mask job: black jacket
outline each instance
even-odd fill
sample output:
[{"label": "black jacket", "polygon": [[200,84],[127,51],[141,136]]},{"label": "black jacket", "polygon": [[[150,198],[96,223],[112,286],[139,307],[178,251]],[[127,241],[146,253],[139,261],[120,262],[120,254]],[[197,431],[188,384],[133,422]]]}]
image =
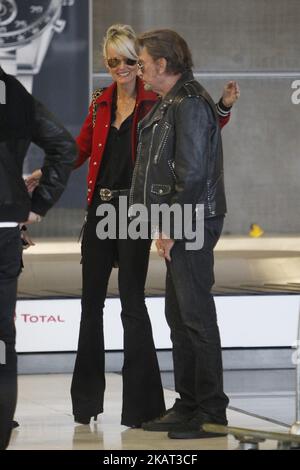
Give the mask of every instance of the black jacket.
[{"label": "black jacket", "polygon": [[214,102],[206,91],[194,78],[192,71],[184,73],[167,95],[157,103],[147,116],[140,122],[138,130],[138,140],[137,159],[133,177],[130,198],[130,205],[139,203],[145,205],[150,212],[151,204],[160,204],[165,203],[171,205],[177,202],[181,207],[185,204],[192,204],[194,208],[198,204],[204,204],[204,214],[206,218],[226,214],[226,205],[223,174],[223,159],[221,135],[218,118]]},{"label": "black jacket", "polygon": [[[6,104],[0,104],[0,222],[11,221],[22,222],[27,220],[29,212],[32,211],[44,217],[48,210],[58,199],[63,192],[77,155],[77,150],[75,142],[72,137],[57,120],[41,103],[34,99],[14,77],[6,74],[0,67],[0,79],[5,83],[6,91]],[[42,170],[43,175],[38,186],[33,193],[32,198],[29,196],[22,176],[23,162],[31,142],[35,143],[45,151],[45,158]]]}]

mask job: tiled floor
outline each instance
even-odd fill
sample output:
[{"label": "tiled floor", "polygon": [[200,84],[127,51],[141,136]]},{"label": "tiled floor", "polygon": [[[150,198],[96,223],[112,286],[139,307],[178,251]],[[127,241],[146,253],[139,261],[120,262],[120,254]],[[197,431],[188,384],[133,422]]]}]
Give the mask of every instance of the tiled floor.
[{"label": "tiled floor", "polygon": [[[295,378],[295,370],[290,369],[248,370],[225,370],[223,374],[224,378],[224,389],[230,400],[230,408],[268,420],[288,428],[296,421]],[[174,391],[174,376],[172,371],[161,373],[164,387]]]},{"label": "tiled floor", "polygon": [[[71,381],[71,375],[25,375],[19,377],[19,397],[16,418],[21,426],[13,432],[9,449],[76,449],[115,450],[120,449],[137,450],[141,449],[152,450],[172,449],[183,450],[199,450],[236,449],[237,443],[232,436],[201,440],[170,440],[165,433],[154,433],[141,430],[133,430],[120,425],[121,397],[121,376],[116,374],[107,374],[107,383],[105,407],[105,413],[99,417],[96,423],[92,422],[89,426],[75,425],[72,417],[69,390]],[[287,429],[276,424],[235,411],[229,409],[228,416],[230,426],[237,426],[282,432],[286,433]],[[173,405],[175,393],[169,390],[165,390],[167,406]],[[273,441],[267,441],[261,445],[261,449],[275,449],[277,444]]]},{"label": "tiled floor", "polygon": [[295,393],[281,393],[264,394],[260,393],[256,394],[255,393],[251,394],[246,393],[244,394],[230,395],[230,407],[233,409],[242,410],[248,413],[259,416],[263,418],[287,427],[288,428],[296,421],[296,408]]}]

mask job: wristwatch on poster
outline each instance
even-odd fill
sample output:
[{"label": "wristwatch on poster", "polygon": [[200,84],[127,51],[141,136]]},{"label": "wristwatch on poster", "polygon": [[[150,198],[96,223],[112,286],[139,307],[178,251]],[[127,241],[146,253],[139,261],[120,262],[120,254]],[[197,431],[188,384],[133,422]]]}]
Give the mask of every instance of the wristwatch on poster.
[{"label": "wristwatch on poster", "polygon": [[65,26],[66,21],[61,18],[62,11],[64,6],[72,6],[75,0],[0,0],[0,64],[6,73],[16,76],[29,92],[32,92],[33,79],[34,75],[38,74],[41,67],[54,33],[61,33]]}]

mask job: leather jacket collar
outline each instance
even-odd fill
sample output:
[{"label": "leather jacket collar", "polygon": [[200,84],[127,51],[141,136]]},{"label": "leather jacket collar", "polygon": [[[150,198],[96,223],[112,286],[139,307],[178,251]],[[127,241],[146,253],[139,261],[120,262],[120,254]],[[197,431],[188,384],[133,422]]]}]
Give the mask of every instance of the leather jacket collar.
[{"label": "leather jacket collar", "polygon": [[185,72],[183,72],[181,76],[175,84],[162,100],[162,104],[166,104],[167,105],[171,104],[178,93],[178,92],[183,85],[187,82],[194,80],[194,76],[193,75],[192,70],[188,70]]},{"label": "leather jacket collar", "polygon": [[145,118],[143,122],[143,126],[147,127],[153,124],[153,122],[160,120],[169,107],[173,102],[182,86],[186,83],[195,79],[191,70],[186,70],[188,71],[184,72],[175,84],[162,100],[160,99],[159,103],[155,109],[154,109],[152,114]]}]

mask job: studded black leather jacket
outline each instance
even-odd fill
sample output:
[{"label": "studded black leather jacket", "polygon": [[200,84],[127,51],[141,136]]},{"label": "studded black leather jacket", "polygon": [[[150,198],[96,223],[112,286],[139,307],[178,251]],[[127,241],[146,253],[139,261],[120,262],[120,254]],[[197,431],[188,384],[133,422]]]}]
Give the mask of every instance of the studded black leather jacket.
[{"label": "studded black leather jacket", "polygon": [[197,204],[204,204],[204,214],[205,218],[226,214],[226,204],[223,171],[223,159],[221,135],[215,104],[207,92],[194,78],[192,72],[185,72],[165,97],[158,102],[150,112],[140,123],[138,129],[138,141],[137,158],[133,176],[130,198],[130,207],[134,204],[144,204],[150,212],[151,204],[192,204],[195,208]]}]

